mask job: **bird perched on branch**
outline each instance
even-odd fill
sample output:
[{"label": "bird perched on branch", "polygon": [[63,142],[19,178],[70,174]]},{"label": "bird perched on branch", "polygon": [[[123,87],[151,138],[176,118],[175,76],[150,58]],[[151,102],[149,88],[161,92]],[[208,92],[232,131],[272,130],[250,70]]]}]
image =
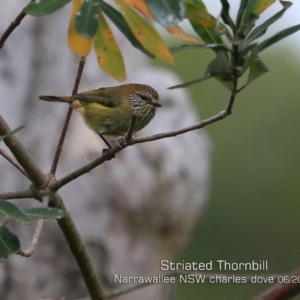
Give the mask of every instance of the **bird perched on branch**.
[{"label": "bird perched on branch", "polygon": [[151,121],[155,114],[156,108],[161,106],[158,93],[151,86],[140,84],[126,84],[120,86],[101,88],[94,90],[88,91],[67,97],[53,96],[39,96],[39,99],[52,102],[65,102],[70,104],[75,110],[81,114],[87,125],[89,127],[101,136],[105,135],[113,137],[117,137],[125,134],[129,127],[133,114],[136,118],[133,130],[133,134],[146,126]]}]

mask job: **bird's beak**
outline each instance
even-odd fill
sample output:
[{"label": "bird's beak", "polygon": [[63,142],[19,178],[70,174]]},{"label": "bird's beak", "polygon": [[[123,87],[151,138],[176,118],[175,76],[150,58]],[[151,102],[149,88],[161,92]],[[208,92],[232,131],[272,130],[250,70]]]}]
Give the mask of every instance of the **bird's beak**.
[{"label": "bird's beak", "polygon": [[162,107],[162,106],[159,102],[155,101],[154,103],[153,101],[153,106],[158,107]]}]

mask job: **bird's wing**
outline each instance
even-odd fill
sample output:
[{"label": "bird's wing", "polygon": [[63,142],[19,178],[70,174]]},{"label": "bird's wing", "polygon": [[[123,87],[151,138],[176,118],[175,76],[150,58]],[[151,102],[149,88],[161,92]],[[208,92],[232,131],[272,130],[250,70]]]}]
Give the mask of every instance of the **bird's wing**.
[{"label": "bird's wing", "polygon": [[116,97],[116,94],[112,92],[109,88],[101,88],[97,90],[93,90],[77,94],[72,96],[72,98],[92,103],[98,103],[106,107],[116,107],[120,106],[121,102],[121,101],[120,97]]}]

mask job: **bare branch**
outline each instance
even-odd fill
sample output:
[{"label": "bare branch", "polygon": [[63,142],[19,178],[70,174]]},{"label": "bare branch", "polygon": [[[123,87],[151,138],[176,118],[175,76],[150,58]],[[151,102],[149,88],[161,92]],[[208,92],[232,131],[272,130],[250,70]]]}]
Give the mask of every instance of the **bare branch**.
[{"label": "bare branch", "polygon": [[[8,38],[16,28],[16,27],[20,25],[21,22],[24,18],[27,15],[25,11],[25,6],[15,19],[5,31],[2,35],[0,39],[0,50],[4,45],[4,44]],[[29,1],[32,2],[33,2],[33,0]]]},{"label": "bare branch", "polygon": [[[30,245],[26,250],[23,250],[21,249],[14,254],[17,254],[26,257],[30,257],[34,252],[37,247],[37,243],[43,227],[44,219],[39,219],[41,220],[38,220],[36,229],[34,235],[34,236]],[[48,206],[49,202],[49,196],[44,196],[42,200],[43,205],[46,207]]]},{"label": "bare branch", "polygon": [[146,137],[136,138],[132,138],[131,142],[129,142],[129,145],[133,145],[135,144],[147,142],[161,139],[166,138],[172,137],[183,134],[187,132],[203,128],[208,125],[224,119],[229,115],[226,111],[223,111],[218,114],[214,116],[207,119],[201,121],[191,126],[187,127],[177,130],[158,134]]},{"label": "bare branch", "polygon": [[7,199],[5,200],[14,199],[31,198],[35,197],[31,189],[29,189],[25,191],[17,191],[11,192],[0,194],[0,199]]},{"label": "bare branch", "polygon": [[0,155],[1,155],[14,166],[24,175],[29,179],[29,177],[22,167],[16,162],[15,161],[13,158],[6,154],[4,150],[1,147],[0,149]]},{"label": "bare branch", "polygon": [[[74,257],[79,267],[89,293],[92,300],[104,300],[106,299],[96,271],[92,262],[87,252],[86,248],[72,219],[67,212],[67,215],[61,219],[57,220],[58,224],[64,235],[66,239]],[[59,195],[56,195],[52,201],[51,201],[49,206],[61,209],[67,211],[62,200]]]},{"label": "bare branch", "polygon": [[[61,134],[57,147],[55,155],[53,161],[50,173],[54,175],[56,172],[57,167],[59,159],[62,149],[64,141],[69,124],[72,115],[73,109],[70,105],[65,119],[65,120]],[[72,93],[72,95],[76,94],[78,90],[78,88],[83,70],[85,63],[85,57],[81,57],[78,67],[77,74],[74,85]]]},{"label": "bare branch", "polygon": [[283,276],[283,278],[286,278],[286,283],[280,283],[273,285],[273,286],[254,298],[253,300],[284,300],[291,299],[297,294],[300,292],[300,268],[299,268],[289,275]]},{"label": "bare branch", "polygon": [[119,152],[125,148],[121,148],[118,146],[116,146],[112,148],[107,150],[102,156],[96,159],[90,163],[81,168],[80,168],[64,177],[56,182],[52,184],[49,185],[49,188],[55,191],[59,189],[65,185],[79,177],[105,162],[105,161],[110,160],[115,157],[115,154]]}]

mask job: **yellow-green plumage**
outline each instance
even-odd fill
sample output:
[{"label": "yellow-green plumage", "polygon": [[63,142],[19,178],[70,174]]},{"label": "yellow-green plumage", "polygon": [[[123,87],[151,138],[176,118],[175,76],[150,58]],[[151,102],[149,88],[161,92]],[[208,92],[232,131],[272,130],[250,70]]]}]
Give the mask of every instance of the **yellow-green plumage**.
[{"label": "yellow-green plumage", "polygon": [[57,102],[67,102],[78,112],[82,115],[86,123],[91,129],[100,134],[112,136],[120,136],[127,132],[132,118],[132,114],[136,115],[136,120],[134,129],[134,133],[145,127],[155,115],[156,107],[160,107],[158,94],[154,89],[149,86],[140,84],[128,84],[114,87],[102,88],[81,93],[68,97],[44,96],[39,97],[41,100]]}]

